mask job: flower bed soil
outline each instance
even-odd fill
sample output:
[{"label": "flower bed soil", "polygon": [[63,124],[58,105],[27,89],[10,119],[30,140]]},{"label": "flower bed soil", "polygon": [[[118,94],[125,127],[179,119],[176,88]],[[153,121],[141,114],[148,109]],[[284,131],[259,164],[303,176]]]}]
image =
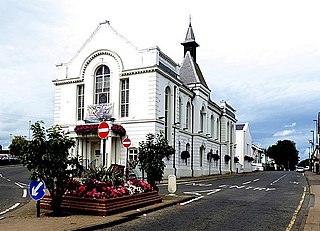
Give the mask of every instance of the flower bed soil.
[{"label": "flower bed soil", "polygon": [[[66,212],[83,214],[100,215],[102,216],[109,215],[146,206],[162,202],[162,199],[156,191],[147,192],[136,194],[126,195],[121,197],[104,199],[96,199],[86,198],[71,196],[64,196],[61,207],[62,207],[62,211]],[[40,209],[51,210],[51,204],[50,206],[51,198],[49,195],[45,195],[40,201]]]}]

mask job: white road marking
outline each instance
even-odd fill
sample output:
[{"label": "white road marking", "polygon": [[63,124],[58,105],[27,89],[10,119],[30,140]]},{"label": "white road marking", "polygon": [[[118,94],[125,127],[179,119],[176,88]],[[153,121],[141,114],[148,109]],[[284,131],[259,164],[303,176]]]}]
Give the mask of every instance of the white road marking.
[{"label": "white road marking", "polygon": [[242,183],[243,185],[250,184],[252,182],[250,181]]},{"label": "white road marking", "polygon": [[290,183],[295,184],[297,184],[298,186],[299,182],[293,181],[294,182],[290,181]]},{"label": "white road marking", "polygon": [[9,182],[11,182],[11,180],[9,179],[6,180]]},{"label": "white road marking", "polygon": [[189,183],[185,185],[188,186],[204,186],[205,187],[212,186],[211,182],[210,184],[196,183]]},{"label": "white road marking", "polygon": [[16,204],[5,210],[1,212],[0,211],[0,215],[2,215],[6,213],[20,205],[20,203],[16,203]]},{"label": "white road marking", "polygon": [[190,194],[198,196],[201,196],[201,193],[195,192],[184,192],[184,194]]},{"label": "white road marking", "polygon": [[286,176],[286,174],[282,176],[270,184],[271,185],[275,184],[276,183],[280,180]]},{"label": "white road marking", "polygon": [[24,186],[28,186],[28,184],[20,182],[15,182],[18,183],[20,185]]},{"label": "white road marking", "polygon": [[19,183],[15,182],[16,185],[21,188],[24,188],[24,186]]},{"label": "white road marking", "polygon": [[228,185],[221,185],[218,187],[223,188],[228,187]]},{"label": "white road marking", "polygon": [[213,191],[206,194],[209,195],[210,195],[215,193],[221,191],[221,189],[216,189]]},{"label": "white road marking", "polygon": [[254,179],[256,180],[252,180],[255,182],[259,181],[259,179]]},{"label": "white road marking", "polygon": [[25,198],[27,195],[27,189],[23,189],[23,196],[21,197]]},{"label": "white road marking", "polygon": [[231,190],[231,188],[235,188],[240,189],[246,187],[244,186],[240,186],[234,185],[229,187]]},{"label": "white road marking", "polygon": [[216,192],[222,190],[220,189],[211,189],[207,190],[195,191],[188,192],[184,192],[184,194],[193,194],[199,196],[201,196],[201,193],[210,193],[209,195]]},{"label": "white road marking", "polygon": [[204,196],[200,196],[200,197],[195,198],[191,200],[181,203],[179,204],[183,206],[192,202],[202,199]]}]

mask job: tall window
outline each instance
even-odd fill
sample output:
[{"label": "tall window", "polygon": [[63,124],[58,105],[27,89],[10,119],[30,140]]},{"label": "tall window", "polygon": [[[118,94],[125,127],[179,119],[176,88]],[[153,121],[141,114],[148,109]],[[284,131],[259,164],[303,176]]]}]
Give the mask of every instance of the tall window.
[{"label": "tall window", "polygon": [[186,106],[186,129],[187,127],[189,131],[191,127],[191,106],[189,101]]},{"label": "tall window", "polygon": [[199,151],[200,151],[199,159],[200,157],[199,164],[201,168],[203,166],[204,156],[204,147],[202,144]]},{"label": "tall window", "polygon": [[170,141],[171,125],[171,115],[170,111],[171,107],[171,91],[169,87],[166,87],[165,92],[165,138],[169,141]]},{"label": "tall window", "polygon": [[122,79],[121,82],[121,87],[120,92],[121,90],[120,103],[121,117],[128,117],[129,115],[129,79]]},{"label": "tall window", "polygon": [[182,100],[180,96],[179,98],[179,126],[181,129],[182,125]]},{"label": "tall window", "polygon": [[110,102],[110,70],[107,66],[103,65],[97,68],[95,75],[95,104],[99,104],[108,103]]},{"label": "tall window", "polygon": [[214,131],[214,126],[215,126],[214,122],[215,124],[214,117],[212,114],[210,120],[211,131],[210,132],[212,137],[213,137],[215,136]]},{"label": "tall window", "polygon": [[84,118],[84,84],[82,84],[77,86],[77,120],[83,120]]},{"label": "tall window", "polygon": [[219,118],[217,118],[216,125],[216,139],[220,140],[218,141],[221,142],[220,137],[220,122]]},{"label": "tall window", "polygon": [[204,127],[205,125],[204,126],[205,122],[205,111],[204,107],[202,107],[200,113],[200,130],[203,134],[205,131],[204,132]]}]

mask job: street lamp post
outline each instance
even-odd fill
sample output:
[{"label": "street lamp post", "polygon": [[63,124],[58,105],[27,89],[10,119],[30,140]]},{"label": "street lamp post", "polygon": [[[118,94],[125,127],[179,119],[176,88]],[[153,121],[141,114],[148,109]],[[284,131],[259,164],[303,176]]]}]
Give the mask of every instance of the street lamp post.
[{"label": "street lamp post", "polygon": [[314,152],[314,130],[309,131],[312,133],[312,139],[310,143],[311,143],[311,169],[310,169],[312,173],[313,171],[313,165],[312,161]]}]

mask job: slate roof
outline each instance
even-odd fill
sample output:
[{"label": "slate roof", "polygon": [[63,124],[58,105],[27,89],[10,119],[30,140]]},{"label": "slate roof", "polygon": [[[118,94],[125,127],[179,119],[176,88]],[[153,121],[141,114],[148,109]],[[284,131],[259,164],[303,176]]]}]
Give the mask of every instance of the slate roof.
[{"label": "slate roof", "polygon": [[180,69],[180,77],[183,83],[187,85],[190,84],[200,83],[204,86],[209,89],[204,77],[203,76],[200,68],[198,64],[195,62],[194,61],[189,52],[187,52]]},{"label": "slate roof", "polygon": [[188,29],[186,34],[185,41],[181,44],[184,44],[193,42],[197,45],[195,46],[200,46],[196,43],[194,33],[192,28],[191,21],[190,21]]},{"label": "slate roof", "polygon": [[243,130],[243,129],[245,125],[246,124],[236,124],[236,130]]}]

